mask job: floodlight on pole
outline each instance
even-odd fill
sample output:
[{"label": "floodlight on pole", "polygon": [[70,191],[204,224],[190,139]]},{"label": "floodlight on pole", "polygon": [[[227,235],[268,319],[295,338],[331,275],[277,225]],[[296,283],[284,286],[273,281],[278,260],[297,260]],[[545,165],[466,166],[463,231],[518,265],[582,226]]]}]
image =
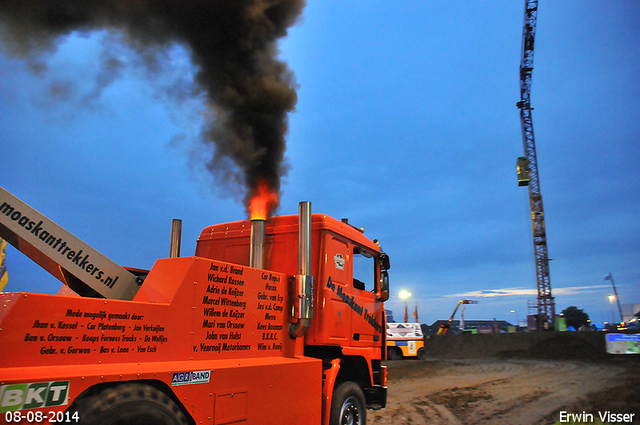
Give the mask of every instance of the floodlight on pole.
[{"label": "floodlight on pole", "polygon": [[[624,317],[622,311],[619,299],[614,280],[611,273],[608,273],[610,274],[603,279],[606,280],[610,280],[613,288],[614,295],[612,295],[617,302],[618,309],[620,316],[620,320],[624,322]],[[610,302],[613,303],[613,301],[610,297]],[[614,318],[614,323],[615,321],[615,316]]]},{"label": "floodlight on pole", "polygon": [[612,323],[614,323],[616,322],[615,317],[613,306],[613,302],[616,300],[616,296],[614,295],[609,295],[608,298],[610,303],[611,309],[612,319]]},{"label": "floodlight on pole", "polygon": [[412,294],[408,291],[404,290],[399,292],[399,297],[405,301],[404,323],[408,323],[408,299]]},{"label": "floodlight on pole", "polygon": [[401,299],[405,300],[410,297],[411,297],[412,294],[408,291],[404,290],[402,291],[400,291],[399,296]]},{"label": "floodlight on pole", "polygon": [[516,318],[516,322],[515,324],[517,328],[519,326],[519,322],[518,318],[517,311],[512,309],[511,311],[510,309],[510,313],[514,313]]}]

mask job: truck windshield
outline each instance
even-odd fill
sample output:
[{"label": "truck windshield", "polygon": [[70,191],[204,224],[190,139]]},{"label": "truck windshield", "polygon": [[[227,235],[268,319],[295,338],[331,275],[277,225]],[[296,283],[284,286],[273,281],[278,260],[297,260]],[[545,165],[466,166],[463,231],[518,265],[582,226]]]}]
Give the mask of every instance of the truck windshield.
[{"label": "truck windshield", "polygon": [[372,254],[356,247],[353,254],[353,271],[354,287],[363,290],[375,290],[375,265],[374,258]]}]

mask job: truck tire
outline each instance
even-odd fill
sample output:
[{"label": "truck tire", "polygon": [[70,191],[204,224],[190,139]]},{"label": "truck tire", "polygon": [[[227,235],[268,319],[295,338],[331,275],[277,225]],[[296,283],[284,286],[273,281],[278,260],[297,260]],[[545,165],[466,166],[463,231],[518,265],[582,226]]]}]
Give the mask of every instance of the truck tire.
[{"label": "truck tire", "polygon": [[426,349],[423,347],[422,347],[418,350],[417,355],[418,359],[423,360],[425,360],[427,356]]},{"label": "truck tire", "polygon": [[67,410],[72,413],[78,412],[80,423],[87,425],[187,425],[188,421],[180,408],[169,396],[153,386],[141,383],[127,383],[119,385],[110,386],[93,395],[76,399]]},{"label": "truck tire", "polygon": [[348,381],[339,385],[334,391],[331,404],[330,419],[330,425],[366,425],[367,420],[366,415],[366,402],[362,390],[358,384]]},{"label": "truck tire", "polygon": [[403,354],[400,348],[396,347],[388,347],[387,354],[387,358],[390,360],[399,360],[403,359]]}]

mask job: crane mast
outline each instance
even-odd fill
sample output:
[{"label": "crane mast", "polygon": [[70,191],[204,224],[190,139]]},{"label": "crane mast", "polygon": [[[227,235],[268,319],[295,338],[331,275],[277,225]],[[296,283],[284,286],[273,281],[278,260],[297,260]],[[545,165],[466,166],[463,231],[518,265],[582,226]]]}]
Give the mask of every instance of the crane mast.
[{"label": "crane mast", "polygon": [[524,153],[528,162],[530,177],[528,184],[534,247],[538,296],[537,310],[538,314],[537,326],[538,330],[552,328],[555,315],[555,302],[551,292],[549,264],[543,205],[538,172],[530,99],[538,7],[538,0],[525,0],[525,8],[523,32],[522,58],[520,66],[520,83],[521,99],[517,105],[520,110],[524,149]]}]

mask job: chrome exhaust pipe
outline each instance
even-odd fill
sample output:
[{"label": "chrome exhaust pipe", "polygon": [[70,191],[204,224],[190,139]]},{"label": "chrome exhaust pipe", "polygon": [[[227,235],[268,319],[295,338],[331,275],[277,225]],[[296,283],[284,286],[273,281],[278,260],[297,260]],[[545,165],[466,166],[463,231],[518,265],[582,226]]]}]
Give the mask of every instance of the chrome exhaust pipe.
[{"label": "chrome exhaust pipe", "polygon": [[249,266],[254,268],[263,269],[263,249],[266,227],[266,220],[260,219],[252,219],[251,222],[250,245],[250,257]]},{"label": "chrome exhaust pipe", "polygon": [[289,328],[290,338],[295,339],[303,335],[310,326],[313,315],[313,278],[311,268],[312,245],[311,242],[311,203],[307,201],[299,203],[299,275],[296,276],[296,294],[298,298],[297,303],[294,299],[294,317],[299,320],[290,324]]},{"label": "chrome exhaust pipe", "polygon": [[173,219],[172,222],[171,233],[170,254],[170,258],[175,258],[180,257],[181,241],[182,220],[178,219]]}]

